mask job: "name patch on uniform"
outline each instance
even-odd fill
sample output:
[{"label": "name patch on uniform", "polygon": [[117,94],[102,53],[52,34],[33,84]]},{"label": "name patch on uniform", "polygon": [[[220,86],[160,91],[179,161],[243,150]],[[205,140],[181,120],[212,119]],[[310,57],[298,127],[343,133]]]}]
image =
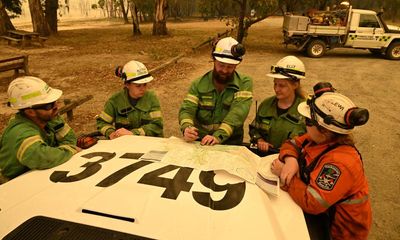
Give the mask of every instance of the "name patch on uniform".
[{"label": "name patch on uniform", "polygon": [[333,189],[341,173],[341,172],[338,167],[335,166],[331,164],[325,164],[318,175],[316,179],[316,184],[322,189],[327,190],[329,191]]}]

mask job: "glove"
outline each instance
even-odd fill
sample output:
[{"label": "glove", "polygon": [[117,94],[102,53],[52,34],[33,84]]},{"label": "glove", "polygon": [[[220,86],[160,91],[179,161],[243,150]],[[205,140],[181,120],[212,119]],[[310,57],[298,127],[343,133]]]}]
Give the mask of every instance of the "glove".
[{"label": "glove", "polygon": [[90,136],[84,135],[79,137],[78,136],[77,142],[77,146],[82,149],[87,149],[96,144],[98,140],[99,139]]}]

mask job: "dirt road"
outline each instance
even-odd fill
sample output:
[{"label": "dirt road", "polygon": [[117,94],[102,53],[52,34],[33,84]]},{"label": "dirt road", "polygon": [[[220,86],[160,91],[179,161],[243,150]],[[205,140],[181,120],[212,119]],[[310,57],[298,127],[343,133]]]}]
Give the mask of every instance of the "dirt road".
[{"label": "dirt road", "polygon": [[[400,192],[400,151],[398,145],[400,141],[399,115],[400,105],[396,100],[400,93],[400,63],[373,56],[368,51],[358,50],[332,50],[322,59],[313,59],[305,57],[294,49],[285,49],[281,44],[280,28],[283,18],[271,18],[252,27],[246,41],[247,53],[243,62],[238,68],[240,72],[250,75],[254,81],[254,100],[259,102],[273,94],[272,80],[265,76],[270,66],[286,55],[295,55],[302,59],[306,66],[306,80],[302,81],[303,88],[310,93],[314,84],[320,81],[329,81],[341,92],[349,97],[358,105],[370,109],[370,121],[355,131],[357,146],[362,154],[366,173],[369,180],[370,194],[373,210],[373,227],[369,239],[400,239],[400,205],[398,199]],[[111,28],[101,33],[99,29],[87,38],[97,39],[97,45],[90,41],[80,46],[72,45],[67,41],[73,41],[73,37],[77,37],[83,32],[74,32],[74,26],[68,25],[69,30],[61,30],[59,36],[51,38],[46,48],[38,49],[17,50],[2,43],[0,47],[0,57],[19,54],[30,54],[31,69],[34,74],[50,82],[54,86],[63,89],[65,96],[72,97],[91,93],[96,96],[90,103],[77,108],[74,113],[77,118],[70,124],[80,133],[94,130],[94,116],[101,111],[105,100],[114,92],[122,87],[121,83],[116,81],[112,74],[114,66],[135,58],[149,64],[152,68],[163,61],[153,56],[150,50],[144,48],[145,54],[139,54],[140,49],[133,45],[123,45],[131,39],[121,33],[129,34],[129,26],[116,25],[113,29],[119,27],[118,34],[107,34]],[[160,99],[165,122],[165,136],[179,135],[177,115],[179,106],[185,95],[191,81],[212,68],[208,49],[189,55],[170,68],[155,75],[156,79],[151,86],[157,93]],[[156,46],[165,45],[169,47],[184,44],[192,45],[190,41],[180,36],[180,32],[188,28],[193,28],[200,32],[212,27],[215,33],[224,29],[223,23],[215,21],[177,24],[167,25],[174,36],[154,40],[144,36],[145,40]],[[11,78],[9,75],[0,75],[0,102],[5,103],[7,85]],[[1,104],[0,130],[4,127],[5,120],[12,112]],[[251,112],[246,122],[250,122],[255,116],[255,104],[253,104]],[[101,23],[92,23],[90,27],[105,28]],[[89,30],[84,31],[90,35]]]}]

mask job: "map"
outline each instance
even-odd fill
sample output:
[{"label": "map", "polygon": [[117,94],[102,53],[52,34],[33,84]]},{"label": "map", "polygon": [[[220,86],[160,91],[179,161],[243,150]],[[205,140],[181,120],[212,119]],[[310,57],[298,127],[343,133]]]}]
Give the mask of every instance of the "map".
[{"label": "map", "polygon": [[202,146],[199,142],[189,143],[185,142],[184,140],[173,137],[167,140],[165,148],[166,154],[162,157],[161,162],[180,166],[189,167],[205,171],[216,170],[224,170],[234,175],[238,176],[247,181],[254,184],[256,182],[257,174],[257,169],[260,161],[259,157],[243,146],[222,145],[206,146]]}]

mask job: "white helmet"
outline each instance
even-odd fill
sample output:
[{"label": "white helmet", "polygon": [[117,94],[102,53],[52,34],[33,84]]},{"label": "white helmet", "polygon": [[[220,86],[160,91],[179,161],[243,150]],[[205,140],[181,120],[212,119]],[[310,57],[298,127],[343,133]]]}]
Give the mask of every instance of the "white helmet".
[{"label": "white helmet", "polygon": [[212,55],[214,58],[220,62],[231,64],[238,64],[242,61],[242,57],[245,53],[245,49],[243,45],[238,43],[234,38],[230,37],[227,37],[220,40],[219,40],[214,49]]},{"label": "white helmet", "polygon": [[11,108],[16,110],[21,109],[29,108],[35,105],[50,103],[55,101],[59,99],[62,94],[62,90],[52,88],[46,83],[42,80],[38,78],[30,76],[26,76],[17,78],[10,83],[7,93],[9,98],[9,104]]},{"label": "white helmet", "polygon": [[275,78],[284,79],[288,78],[289,79],[295,80],[304,79],[305,77],[305,67],[302,61],[298,58],[294,56],[287,56],[278,61],[276,65],[272,65],[271,68],[270,73],[267,74],[267,76]]},{"label": "white helmet", "polygon": [[340,3],[340,6],[345,7],[349,7],[350,5],[351,4],[347,1],[344,1]]},{"label": "white helmet", "polygon": [[369,118],[369,114],[367,109],[359,108],[348,98],[342,94],[336,93],[330,83],[319,83],[314,86],[314,96],[306,102],[302,102],[298,107],[299,113],[319,125],[333,132],[341,134],[349,134],[353,130],[355,126],[359,126],[365,124]]},{"label": "white helmet", "polygon": [[153,78],[149,73],[147,69],[143,63],[136,61],[132,60],[125,64],[123,68],[119,67],[118,66],[115,72],[118,77],[121,77],[124,82],[125,83],[129,83],[142,84],[147,83],[153,80]]}]

